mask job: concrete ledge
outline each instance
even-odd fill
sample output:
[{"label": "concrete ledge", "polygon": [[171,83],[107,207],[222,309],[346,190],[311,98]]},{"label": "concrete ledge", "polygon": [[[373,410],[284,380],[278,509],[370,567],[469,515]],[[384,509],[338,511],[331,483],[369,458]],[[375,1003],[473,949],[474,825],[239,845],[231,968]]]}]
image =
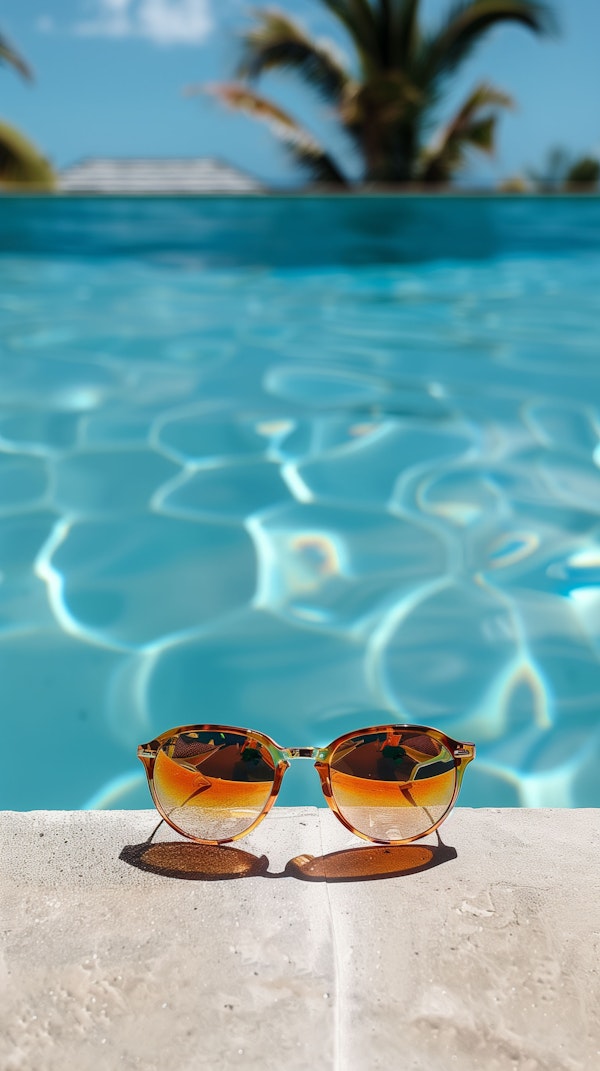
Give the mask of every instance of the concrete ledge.
[{"label": "concrete ledge", "polygon": [[0,815],[0,930],[0,1067],[5,1071],[110,1071],[133,1068],[154,1071],[243,1068],[354,1071],[450,1071],[592,1071],[600,1066],[600,811],[456,810],[442,829],[443,844],[433,839],[405,848],[376,850],[350,836],[325,809],[275,809],[254,834],[230,848],[206,849],[178,840],[162,825],[150,846],[146,842],[157,822],[155,812],[11,812]]}]

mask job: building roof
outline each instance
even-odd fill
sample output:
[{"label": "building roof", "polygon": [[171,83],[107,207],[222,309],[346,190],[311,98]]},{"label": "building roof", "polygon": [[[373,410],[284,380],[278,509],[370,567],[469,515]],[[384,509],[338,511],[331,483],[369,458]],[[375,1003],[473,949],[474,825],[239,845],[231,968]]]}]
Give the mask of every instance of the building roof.
[{"label": "building roof", "polygon": [[259,192],[263,189],[257,181],[231,166],[211,158],[90,158],[81,161],[63,170],[59,176],[59,189],[64,192],[142,193],[246,193]]}]

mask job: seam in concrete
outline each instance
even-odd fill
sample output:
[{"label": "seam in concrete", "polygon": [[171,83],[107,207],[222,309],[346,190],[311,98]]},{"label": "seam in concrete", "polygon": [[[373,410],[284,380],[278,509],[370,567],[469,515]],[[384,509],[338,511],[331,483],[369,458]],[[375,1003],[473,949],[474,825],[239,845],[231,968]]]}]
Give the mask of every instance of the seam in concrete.
[{"label": "seam in concrete", "polygon": [[[341,1051],[341,1010],[340,1006],[342,998],[342,974],[340,963],[338,936],[331,896],[329,882],[325,876],[325,886],[328,911],[328,919],[332,951],[334,989],[333,994],[333,1071],[348,1071],[342,1066]],[[323,833],[323,812],[317,812],[321,852],[322,857],[326,854]]]}]

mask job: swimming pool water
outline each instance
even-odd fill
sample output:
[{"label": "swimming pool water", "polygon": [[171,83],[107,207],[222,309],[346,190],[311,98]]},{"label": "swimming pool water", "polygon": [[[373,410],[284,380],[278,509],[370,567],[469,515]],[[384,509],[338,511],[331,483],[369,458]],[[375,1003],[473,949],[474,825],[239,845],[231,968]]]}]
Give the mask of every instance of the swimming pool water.
[{"label": "swimming pool water", "polygon": [[[478,760],[466,773],[461,802],[476,805],[598,805],[600,801],[600,585],[600,202],[427,199],[7,200],[0,202],[0,667],[5,742],[0,807],[146,806],[150,803],[135,745],[178,723],[215,720],[262,729],[283,745],[324,744],[345,731],[390,718],[432,725],[478,744]],[[287,774],[283,802],[319,802],[318,778],[307,766]]]}]

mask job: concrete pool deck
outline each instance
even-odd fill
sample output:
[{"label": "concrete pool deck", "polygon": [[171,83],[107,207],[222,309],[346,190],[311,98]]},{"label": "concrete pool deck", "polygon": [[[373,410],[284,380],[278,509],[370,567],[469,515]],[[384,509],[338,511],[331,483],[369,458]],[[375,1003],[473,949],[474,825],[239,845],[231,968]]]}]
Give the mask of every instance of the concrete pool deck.
[{"label": "concrete pool deck", "polygon": [[4,812],[0,817],[0,993],[0,1067],[5,1071],[96,1071],[137,1068],[147,1071],[247,1068],[334,1071],[373,1071],[383,1067],[405,1071],[588,1071],[600,1067],[600,810],[456,810],[435,838],[403,848],[375,849],[353,837],[323,808],[276,808],[252,835],[228,848],[204,848],[176,839],[163,824],[148,844],[158,816],[152,811],[88,812]]}]

